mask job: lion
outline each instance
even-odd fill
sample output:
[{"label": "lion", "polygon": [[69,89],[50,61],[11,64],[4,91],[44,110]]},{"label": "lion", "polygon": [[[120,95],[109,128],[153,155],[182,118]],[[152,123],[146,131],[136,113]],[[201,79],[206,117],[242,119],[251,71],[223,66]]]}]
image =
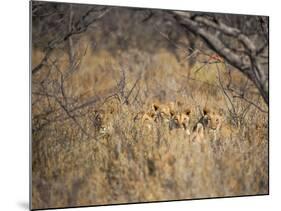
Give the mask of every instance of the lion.
[{"label": "lion", "polygon": [[91,113],[90,119],[92,122],[96,135],[97,133],[101,134],[110,133],[113,131],[112,120],[112,114],[109,113],[103,109],[95,109],[92,114]]},{"label": "lion", "polygon": [[219,109],[213,108],[215,109],[210,109],[205,107],[203,110],[203,115],[195,125],[193,128],[192,133],[192,139],[197,140],[203,140],[206,136],[206,134],[212,134],[214,135],[214,139],[216,139],[217,135],[221,128],[222,124],[222,115],[223,113],[221,109],[217,110]]},{"label": "lion", "polygon": [[156,125],[167,126],[170,130],[182,128],[183,129],[188,133],[186,134],[190,134],[190,132],[188,128],[189,126],[190,113],[190,109],[184,109],[180,108],[184,105],[177,103],[179,102],[171,102],[173,101],[166,103],[152,103],[150,107],[147,111],[143,111],[136,113],[138,114],[134,117],[134,121],[135,123],[138,119],[144,125],[148,125],[150,129],[152,125]]},{"label": "lion", "polygon": [[173,102],[169,102],[171,103],[164,104],[156,103],[152,103],[149,109],[142,111],[138,112],[135,116],[133,120],[135,121],[133,122],[140,121],[142,125],[146,125],[150,129],[157,123],[167,123],[170,121],[174,108]]},{"label": "lion", "polygon": [[133,121],[136,122],[137,122],[137,121],[141,123],[141,125],[145,126],[149,129],[152,129],[152,127],[156,122],[156,113],[152,111],[143,111],[139,112],[134,116]]},{"label": "lion", "polygon": [[170,120],[172,116],[175,111],[175,106],[173,102],[170,102],[166,104],[154,103],[152,105],[152,111],[155,113],[156,117],[156,122],[163,122],[168,123]]},{"label": "lion", "polygon": [[156,114],[154,112],[150,111],[142,113],[141,120],[142,124],[144,124],[148,122],[148,123],[152,123],[156,121]]},{"label": "lion", "polygon": [[190,116],[191,110],[187,108],[182,111],[173,113],[171,119],[169,123],[169,126],[170,130],[177,129],[184,129],[188,135],[190,135],[189,124],[190,120]]}]

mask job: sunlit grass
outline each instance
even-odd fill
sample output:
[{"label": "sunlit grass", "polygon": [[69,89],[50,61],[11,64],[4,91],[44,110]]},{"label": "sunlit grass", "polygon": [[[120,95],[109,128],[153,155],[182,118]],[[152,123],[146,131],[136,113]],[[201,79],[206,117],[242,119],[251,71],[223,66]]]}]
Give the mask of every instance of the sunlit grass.
[{"label": "sunlit grass", "polygon": [[[180,64],[170,52],[161,49],[157,54],[151,55],[133,49],[127,52],[120,52],[116,58],[108,52],[92,52],[88,50],[82,60],[78,71],[73,73],[65,83],[66,96],[78,98],[78,102],[96,96],[105,97],[108,90],[116,91],[121,75],[122,67],[126,73],[126,83],[125,92],[128,93],[138,77],[142,77],[129,100],[129,105],[123,104],[118,101],[94,104],[81,110],[82,115],[77,118],[79,122],[92,137],[88,139],[71,119],[53,121],[38,132],[32,134],[32,208],[39,208],[73,206],[182,199],[262,194],[268,193],[268,135],[267,114],[258,111],[255,107],[251,107],[244,118],[243,124],[238,127],[231,122],[229,116],[227,108],[228,104],[220,89],[213,89],[199,82],[204,81],[218,86],[218,73],[215,65],[208,65],[199,71],[195,72],[201,64],[199,63],[192,67]],[[156,123],[150,131],[138,122],[133,121],[136,112],[147,109],[153,100],[164,101],[182,100],[192,111],[191,118],[191,126],[199,119],[198,106],[217,106],[225,110],[224,125],[218,140],[207,139],[201,143],[190,141],[188,136],[182,131],[169,131],[166,125]],[[40,101],[32,108],[33,116],[38,115],[51,106],[59,110],[52,115],[53,119],[59,115],[66,116],[54,99],[40,96]],[[107,113],[105,126],[110,125],[112,129],[104,132],[96,131],[90,117],[96,109],[104,109]],[[64,72],[68,63],[66,55],[62,55],[57,63],[58,67]],[[240,73],[234,72],[233,81],[238,85],[245,80]],[[48,72],[47,67],[40,75],[33,78],[33,82],[38,82]],[[242,101],[237,101],[235,105],[238,110],[248,104]],[[33,55],[33,63],[37,63],[40,59],[40,51]],[[50,77],[60,80],[55,70],[51,70]],[[223,80],[226,80],[227,73],[220,64]],[[189,80],[187,71],[190,71],[190,77],[200,81]],[[39,99],[37,95],[32,95],[33,102]],[[49,83],[47,91],[52,91],[53,87]],[[32,91],[40,90],[35,84]],[[42,116],[40,124],[46,122]],[[40,123],[33,121],[33,127]],[[109,114],[112,106],[114,112]]]}]

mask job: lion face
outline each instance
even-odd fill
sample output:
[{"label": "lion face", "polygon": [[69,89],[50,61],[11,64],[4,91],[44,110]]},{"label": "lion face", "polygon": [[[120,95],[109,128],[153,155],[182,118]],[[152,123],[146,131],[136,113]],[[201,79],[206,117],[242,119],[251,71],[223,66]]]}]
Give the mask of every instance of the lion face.
[{"label": "lion face", "polygon": [[165,122],[169,122],[174,112],[174,110],[173,103],[164,104],[160,104],[154,103],[152,105],[152,112],[155,113],[156,118],[155,119],[156,122],[160,121]]},{"label": "lion face", "polygon": [[203,111],[204,116],[203,117],[203,122],[202,122],[204,126],[212,130],[219,130],[221,128],[222,120],[222,110],[218,111],[214,110],[211,110],[207,108],[204,108]]},{"label": "lion face", "polygon": [[221,128],[222,124],[222,118],[223,120],[222,113],[223,113],[222,110],[214,109],[211,110],[207,108],[204,108],[203,111],[203,115],[193,128],[192,134],[193,140],[204,140],[206,135],[208,135],[213,134],[216,140],[217,131],[218,133]]},{"label": "lion face", "polygon": [[188,130],[190,118],[190,109],[187,109],[181,112],[178,112],[173,115],[170,122],[170,129],[172,129],[181,128],[185,130],[189,133],[189,128]]},{"label": "lion face", "polygon": [[112,132],[113,128],[112,126],[112,122],[113,118],[112,119],[112,114],[102,109],[98,109],[100,110],[95,110],[92,115],[91,119],[96,132],[101,133],[108,133]]}]

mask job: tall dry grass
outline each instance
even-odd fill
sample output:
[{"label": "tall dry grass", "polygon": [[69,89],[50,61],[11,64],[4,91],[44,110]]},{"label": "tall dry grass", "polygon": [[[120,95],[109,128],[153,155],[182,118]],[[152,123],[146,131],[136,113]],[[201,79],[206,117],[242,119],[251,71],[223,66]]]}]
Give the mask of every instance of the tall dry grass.
[{"label": "tall dry grass", "polygon": [[[87,52],[83,58],[78,71],[74,72],[64,83],[65,94],[71,103],[70,109],[92,99],[96,99],[93,103],[72,112],[77,122],[69,117],[58,102],[64,102],[56,82],[60,80],[60,73],[53,67],[44,69],[37,75],[32,78],[32,114],[33,118],[32,149],[32,208],[40,208],[124,203],[214,197],[263,194],[268,194],[268,114],[260,111],[255,107],[240,99],[232,98],[230,103],[219,87],[217,67],[209,65],[196,73],[200,64],[190,67],[186,64],[179,63],[172,54],[163,49],[152,55],[133,49],[124,52],[119,52],[115,58],[108,52]],[[183,130],[170,131],[165,124],[154,124],[150,130],[139,122],[132,121],[137,112],[146,110],[153,101],[166,102],[180,100],[191,109],[191,127],[200,117],[200,110],[205,106],[222,108],[224,112],[224,124],[217,139],[208,136],[203,142],[192,142]],[[54,53],[57,68],[63,72],[68,65],[67,56],[63,54],[59,57]],[[245,78],[233,69],[232,84],[239,88],[246,82]],[[102,125],[104,130],[94,122],[96,111],[104,111]],[[228,73],[222,64],[220,68],[223,83],[228,81]],[[255,88],[249,88],[247,94],[249,98],[255,99]],[[33,55],[33,64],[40,60],[41,54],[35,51]],[[236,120],[230,112],[231,102],[235,108]],[[126,102],[124,100],[136,82],[136,85]],[[106,98],[117,91],[117,96]]]}]

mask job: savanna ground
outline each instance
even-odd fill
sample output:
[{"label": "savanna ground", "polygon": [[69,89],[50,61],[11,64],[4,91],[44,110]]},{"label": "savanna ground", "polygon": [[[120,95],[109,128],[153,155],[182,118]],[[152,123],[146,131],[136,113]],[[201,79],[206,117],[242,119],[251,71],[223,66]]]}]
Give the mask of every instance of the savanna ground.
[{"label": "savanna ground", "polygon": [[[129,42],[125,49],[118,49],[117,43],[113,54],[112,47],[96,49],[91,47],[91,32],[76,37],[76,63],[71,65],[69,54],[64,46],[53,50],[40,71],[32,76],[32,208],[62,207],[172,200],[264,194],[268,194],[268,114],[260,96],[253,84],[234,68],[224,62],[211,62],[202,67],[203,61],[209,61],[206,55],[197,56],[195,62],[191,64],[185,58],[185,52],[176,52],[164,45],[151,51],[137,47]],[[198,120],[204,107],[215,107],[223,109],[223,125],[217,139],[207,136],[203,142],[190,141],[189,136],[182,130],[169,130],[165,124],[154,124],[150,130],[139,121],[133,121],[138,112],[148,110],[154,101],[165,103],[172,101],[181,101],[186,107],[191,109],[190,130]],[[45,53],[40,47],[33,45],[32,52],[32,68],[44,58]],[[230,89],[242,90],[248,100],[255,100],[255,105],[236,96]]]}]

